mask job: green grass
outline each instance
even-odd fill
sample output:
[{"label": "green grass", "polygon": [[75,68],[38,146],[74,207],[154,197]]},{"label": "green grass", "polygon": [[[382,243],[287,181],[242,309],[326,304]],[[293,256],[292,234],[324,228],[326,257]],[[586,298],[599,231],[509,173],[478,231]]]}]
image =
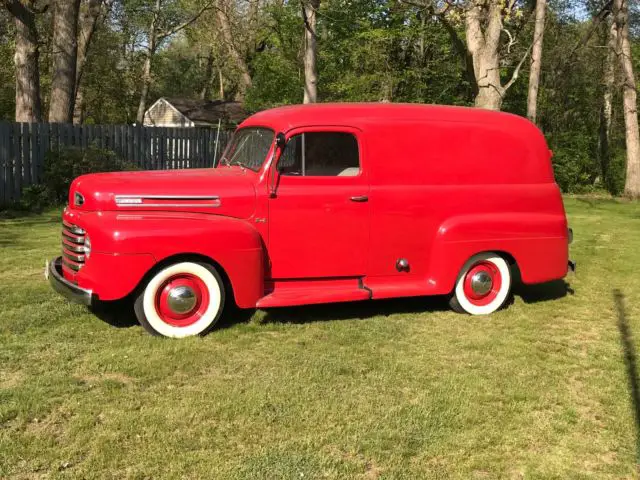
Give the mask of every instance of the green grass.
[{"label": "green grass", "polygon": [[[151,337],[137,325],[119,329],[52,293],[42,275],[45,260],[59,254],[60,212],[0,221],[0,478],[274,478],[299,479],[330,478],[633,478],[636,474],[638,439],[630,379],[637,377],[632,364],[640,335],[640,205],[608,200],[567,198],[566,205],[575,236],[571,256],[578,261],[578,275],[569,281],[574,292],[563,296],[558,284],[521,289],[511,307],[489,317],[459,316],[447,310],[444,299],[411,299],[277,310],[256,313],[248,323],[231,323],[205,337],[174,341]],[[614,297],[619,288],[626,313],[620,317]],[[132,320],[125,314],[118,319],[121,327]]]}]

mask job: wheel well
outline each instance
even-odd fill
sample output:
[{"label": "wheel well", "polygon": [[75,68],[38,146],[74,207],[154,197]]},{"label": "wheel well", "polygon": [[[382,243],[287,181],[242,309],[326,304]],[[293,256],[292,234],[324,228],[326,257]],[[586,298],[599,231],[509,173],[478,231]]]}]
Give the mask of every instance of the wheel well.
[{"label": "wheel well", "polygon": [[167,257],[154,265],[143,277],[134,290],[136,294],[140,292],[148,282],[156,273],[169,265],[180,262],[186,261],[204,263],[208,264],[216,269],[222,279],[227,298],[235,303],[235,298],[231,282],[227,273],[218,262],[207,256],[201,254],[191,253],[182,253]]},{"label": "wheel well", "polygon": [[[509,253],[504,251],[497,250],[493,252],[499,255],[505,259],[511,267],[517,266],[517,263],[514,257]],[[485,252],[480,252],[483,253]]]}]

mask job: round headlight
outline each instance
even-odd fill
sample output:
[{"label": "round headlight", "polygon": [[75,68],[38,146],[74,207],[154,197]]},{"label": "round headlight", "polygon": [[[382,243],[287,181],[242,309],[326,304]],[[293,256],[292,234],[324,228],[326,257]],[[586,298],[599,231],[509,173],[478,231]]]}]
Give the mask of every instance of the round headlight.
[{"label": "round headlight", "polygon": [[84,197],[81,193],[77,192],[75,192],[74,195],[74,205],[78,207],[82,206],[83,205],[85,201]]},{"label": "round headlight", "polygon": [[85,236],[84,249],[86,259],[89,259],[91,251],[91,244],[90,237],[87,235]]}]

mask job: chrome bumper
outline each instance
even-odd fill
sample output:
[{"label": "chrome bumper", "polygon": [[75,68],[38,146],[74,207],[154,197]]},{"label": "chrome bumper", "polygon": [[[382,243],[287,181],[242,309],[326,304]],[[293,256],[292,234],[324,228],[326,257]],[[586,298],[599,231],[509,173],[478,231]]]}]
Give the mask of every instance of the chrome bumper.
[{"label": "chrome bumper", "polygon": [[45,272],[45,275],[53,289],[72,302],[84,305],[91,306],[93,299],[93,295],[91,290],[83,289],[65,279],[62,272],[62,257],[58,257],[48,262]]}]

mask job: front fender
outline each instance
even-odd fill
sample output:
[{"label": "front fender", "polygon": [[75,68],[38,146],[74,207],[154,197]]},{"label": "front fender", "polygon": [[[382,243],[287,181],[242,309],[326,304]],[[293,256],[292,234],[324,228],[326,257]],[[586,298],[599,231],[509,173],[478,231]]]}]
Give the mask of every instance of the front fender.
[{"label": "front fender", "polygon": [[439,294],[452,292],[457,277],[465,262],[475,254],[486,251],[494,251],[508,254],[515,260],[520,270],[522,280],[526,283],[539,283],[564,277],[567,271],[568,251],[568,235],[566,217],[562,214],[512,213],[498,213],[494,214],[468,215],[449,218],[441,224],[436,233],[429,263],[429,280]]},{"label": "front fender", "polygon": [[264,293],[264,264],[265,258],[263,244],[259,232],[247,221],[229,217],[192,213],[145,212],[135,213],[105,212],[86,213],[78,223],[86,230],[91,239],[93,252],[124,255],[151,255],[156,263],[177,255],[193,254],[207,257],[218,263],[227,275],[231,284],[236,303],[243,308],[255,307],[256,302]]}]

